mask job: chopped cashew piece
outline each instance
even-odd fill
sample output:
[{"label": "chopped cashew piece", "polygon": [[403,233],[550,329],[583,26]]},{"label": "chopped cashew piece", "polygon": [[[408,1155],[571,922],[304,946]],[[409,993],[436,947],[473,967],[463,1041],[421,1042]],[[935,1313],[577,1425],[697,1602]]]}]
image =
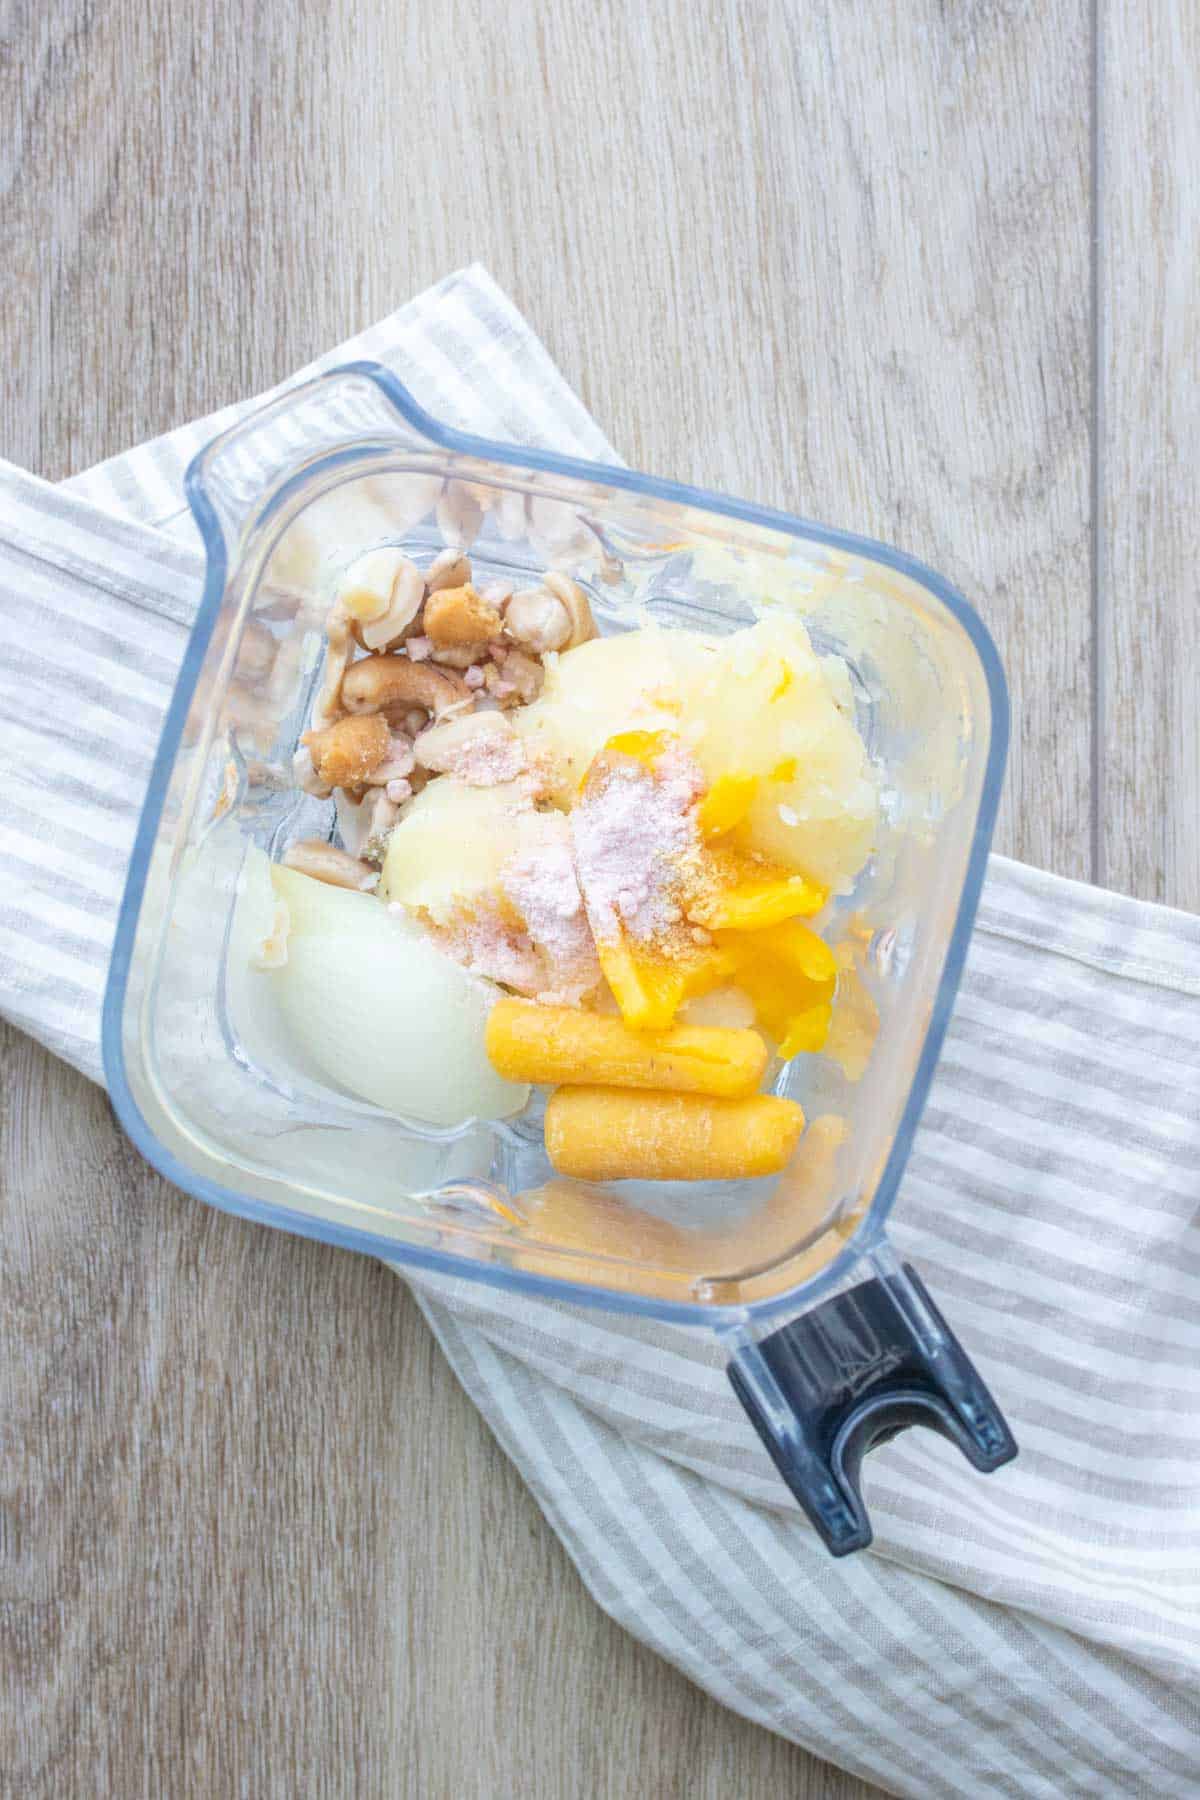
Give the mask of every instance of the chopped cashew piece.
[{"label": "chopped cashew piece", "polygon": [[342,850],[322,840],[301,840],[289,846],[282,859],[285,866],[333,886],[365,892],[374,889],[379,880],[379,872]]},{"label": "chopped cashew piece", "polygon": [[505,679],[498,664],[492,661],[484,668],[484,691],[497,708],[506,709],[519,704],[515,685]]},{"label": "chopped cashew piece", "polygon": [[453,546],[440,552],[426,572],[425,581],[426,590],[430,595],[444,589],[455,588],[471,583],[471,567],[469,559],[463,551]]},{"label": "chopped cashew piece", "polygon": [[545,676],[541,663],[520,650],[512,649],[503,654],[501,674],[504,682],[514,693],[519,704],[531,704],[541,692]]},{"label": "chopped cashew piece", "polygon": [[372,862],[382,863],[385,854],[387,837],[399,819],[400,805],[386,789],[372,789],[363,805],[366,813],[365,836],[361,853],[364,858]]},{"label": "chopped cashew piece", "polygon": [[501,630],[501,618],[496,609],[484,601],[472,586],[468,583],[460,587],[442,589],[430,596],[424,609],[423,632],[437,649],[449,646],[479,646],[499,637]]},{"label": "chopped cashew piece", "polygon": [[440,666],[454,669],[464,673],[487,655],[487,645],[483,643],[440,645],[432,650],[431,660]]}]

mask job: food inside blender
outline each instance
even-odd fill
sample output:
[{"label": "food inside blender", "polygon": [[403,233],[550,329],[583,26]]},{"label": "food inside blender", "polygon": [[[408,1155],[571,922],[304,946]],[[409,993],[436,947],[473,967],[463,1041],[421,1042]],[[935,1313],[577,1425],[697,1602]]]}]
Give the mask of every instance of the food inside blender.
[{"label": "food inside blender", "polygon": [[[294,766],[300,788],[336,802],[339,842],[297,841],[273,870],[275,917],[255,956],[300,1052],[340,1087],[406,1117],[442,1126],[521,1113],[533,1085],[553,1088],[545,1113],[545,1151],[558,1172],[591,1181],[736,1179],[777,1173],[789,1163],[805,1125],[800,1105],[767,1092],[785,1062],[826,1048],[839,978],[839,948],[821,935],[829,900],[850,893],[875,844],[878,784],[855,720],[848,670],[838,658],[818,655],[798,614],[770,608],[754,623],[723,637],[651,623],[601,638],[584,588],[554,569],[527,585],[474,580],[468,555],[449,548],[424,569],[395,546],[360,555],[342,574],[328,618],[324,679]],[[354,1014],[338,1001],[353,991],[366,1005]]]}]

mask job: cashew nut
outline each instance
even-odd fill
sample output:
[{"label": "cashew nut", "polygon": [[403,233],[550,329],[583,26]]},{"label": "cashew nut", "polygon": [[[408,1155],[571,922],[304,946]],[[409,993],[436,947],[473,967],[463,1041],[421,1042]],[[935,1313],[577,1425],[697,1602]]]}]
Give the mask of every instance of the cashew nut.
[{"label": "cashew nut", "polygon": [[[525,766],[524,747],[502,713],[490,711],[466,715],[432,726],[416,739],[413,748],[415,760],[428,771],[460,775],[473,785],[491,785],[499,781],[514,780]],[[486,773],[488,780],[472,779]]]},{"label": "cashew nut", "polygon": [[443,589],[431,595],[424,606],[423,631],[437,649],[450,646],[486,644],[501,633],[501,618],[495,608],[485,602],[469,583],[459,587]]},{"label": "cashew nut", "polygon": [[504,607],[504,626],[508,636],[537,655],[569,649],[595,635],[595,627],[587,597],[581,588],[566,576],[553,571],[546,573],[541,586],[517,590]]},{"label": "cashew nut", "polygon": [[542,587],[518,589],[508,601],[503,610],[505,632],[510,638],[539,655],[564,648],[570,635],[571,622],[566,609],[558,598]]},{"label": "cashew nut", "polygon": [[504,578],[496,578],[488,582],[478,590],[483,601],[492,606],[499,612],[503,612],[504,608],[514,591],[515,582]]},{"label": "cashew nut", "polygon": [[581,586],[561,571],[548,570],[543,577],[542,583],[565,607],[571,619],[571,634],[566,647],[571,648],[597,637],[597,631],[587,595]]},{"label": "cashew nut", "polygon": [[360,891],[371,891],[378,883],[379,873],[339,848],[321,840],[302,840],[289,846],[282,859],[285,866],[333,886]]},{"label": "cashew nut", "polygon": [[398,643],[417,617],[424,598],[424,583],[420,570],[409,559],[403,559],[403,565],[398,572],[393,588],[391,601],[385,612],[375,620],[361,625],[358,634],[364,647],[372,651],[387,649]]},{"label": "cashew nut", "polygon": [[419,610],[424,592],[424,579],[413,562],[396,547],[386,546],[365,553],[354,560],[342,574],[336,593],[336,604],[356,628],[361,641],[368,650],[379,650],[398,640]]},{"label": "cashew nut", "polygon": [[342,714],[341,692],[342,682],[350,664],[352,649],[349,617],[336,601],[328,614],[325,627],[326,643],[322,687],[313,711],[312,727],[319,730],[332,723]]},{"label": "cashew nut", "polygon": [[403,721],[410,710],[417,708],[438,717],[457,704],[470,701],[470,691],[459,677],[426,663],[413,663],[403,656],[373,655],[355,663],[347,670],[342,686],[342,700],[348,712],[356,714],[379,712]]},{"label": "cashew nut", "polygon": [[[389,792],[388,788],[369,788],[359,802],[340,791],[335,798],[338,827],[342,840],[352,857],[382,860],[383,839],[397,821],[402,800],[400,793]],[[402,778],[388,786],[408,786],[411,793],[418,791],[427,778],[424,771],[414,767],[410,778]]]},{"label": "cashew nut", "polygon": [[460,587],[470,583],[472,574],[470,560],[462,550],[452,546],[441,551],[431,564],[425,575],[426,590],[430,595],[443,589]]},{"label": "cashew nut", "polygon": [[548,561],[578,561],[594,549],[595,537],[573,506],[544,495],[531,495],[529,499],[527,535],[535,550]]},{"label": "cashew nut", "polygon": [[437,524],[449,547],[467,549],[478,534],[482,523],[483,509],[478,499],[463,482],[450,481],[437,502],[436,511]]},{"label": "cashew nut", "polygon": [[300,741],[309,751],[317,779],[331,787],[359,787],[369,780],[388,755],[391,744],[391,736],[386,720],[378,714],[353,716],[348,715],[322,730],[305,732]]}]

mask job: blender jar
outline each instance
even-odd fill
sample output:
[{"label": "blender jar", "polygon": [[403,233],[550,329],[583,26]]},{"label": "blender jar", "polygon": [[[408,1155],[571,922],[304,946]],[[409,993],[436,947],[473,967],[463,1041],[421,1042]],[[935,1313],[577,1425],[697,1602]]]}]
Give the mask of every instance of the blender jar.
[{"label": "blender jar", "polygon": [[[474,438],[434,422],[386,370],[363,362],[295,388],[212,442],[188,471],[188,497],[208,551],[205,591],[156,758],[121,910],[104,1011],[104,1064],[118,1116],[143,1153],[177,1185],[236,1214],[388,1257],[520,1289],[710,1327],[728,1347],[730,1379],[786,1481],[835,1555],[871,1541],[857,1476],[864,1451],[913,1422],[941,1431],[984,1471],[1016,1454],[1005,1421],[915,1272],[897,1261],[884,1231],[944,1035],[982,881],[1007,747],[1007,695],[995,649],[972,609],[938,576],[897,551],[771,511],[626,471]],[[783,1067],[774,1090],[802,1101],[809,1124],[792,1165],[777,1179],[704,1187],[649,1183],[592,1187],[556,1176],[545,1158],[537,1100],[518,1118],[438,1129],[383,1112],[304,1066],[249,968],[249,947],[262,922],[267,866],[293,839],[337,835],[335,806],[297,791],[290,769],[319,678],[330,586],[351,556],[394,543],[424,566],[449,543],[468,548],[477,577],[528,579],[553,565],[584,585],[602,634],[647,622],[719,635],[750,624],[766,604],[799,610],[816,647],[848,665],[858,725],[880,777],[881,817],[875,852],[850,895],[832,899],[819,928],[839,949],[846,1029],[834,1055],[800,1056]]]}]

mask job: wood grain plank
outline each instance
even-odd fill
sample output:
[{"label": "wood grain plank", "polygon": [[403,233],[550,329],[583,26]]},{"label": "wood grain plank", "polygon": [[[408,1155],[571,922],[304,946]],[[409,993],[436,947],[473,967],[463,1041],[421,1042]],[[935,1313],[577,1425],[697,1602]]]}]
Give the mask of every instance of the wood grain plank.
[{"label": "wood grain plank", "polygon": [[[0,34],[0,237],[11,289],[1,320],[0,452],[54,477],[276,379],[460,262],[478,255],[523,306],[613,438],[633,461],[892,536],[941,566],[980,602],[1006,650],[1022,723],[1003,840],[1009,849],[1075,873],[1087,871],[1090,674],[1087,556],[1087,22],[1082,0],[870,8],[838,0],[798,10],[783,0],[664,0],[616,19],[610,9],[514,0],[499,31],[484,0],[219,0],[209,7],[148,9],[137,0],[10,0]],[[17,1649],[0,1667],[0,1781],[23,1793],[620,1796],[867,1796],[871,1790],[719,1708],[605,1620],[443,1364],[401,1283],[365,1261],[215,1217],[166,1189],[122,1142],[100,1097],[11,1033],[4,1041],[0,1315],[4,1528],[0,1628]]]},{"label": "wood grain plank", "polygon": [[277,1795],[548,1797],[652,1791],[665,1797],[776,1794],[860,1800],[874,1792],[720,1708],[598,1612],[521,1482],[456,1384],[403,1285],[379,1264],[214,1215],[160,1182],[123,1139],[101,1094],[16,1033],[0,1031],[3,1274],[0,1278],[0,1481],[4,1547],[0,1579],[0,1794]]},{"label": "wood grain plank", "polygon": [[[454,47],[454,101],[480,132],[446,130],[444,88],[409,87],[400,133],[383,91],[369,88],[331,178],[342,195],[370,194],[374,217],[395,220],[409,256],[416,219],[438,250],[429,271],[478,253],[542,330],[554,354],[629,460],[664,473],[768,500],[893,539],[936,564],[976,600],[999,640],[1013,684],[1016,735],[999,847],[1074,876],[1090,873],[1091,614],[1089,588],[1088,6],[1081,0],[1038,6],[919,3],[882,9],[847,0],[799,9],[786,0],[739,8],[717,0],[641,7],[625,31],[583,22],[571,7],[511,6],[484,62],[473,53],[487,27],[482,0],[410,8],[405,63],[414,70],[435,65],[440,43]],[[341,0],[330,58],[334,86],[351,87],[364,33],[371,57],[385,54],[371,0]],[[366,238],[366,287],[384,296],[398,248],[380,233]]]},{"label": "wood grain plank", "polygon": [[1125,892],[1195,910],[1200,908],[1200,589],[1194,525],[1200,512],[1200,320],[1193,291],[1200,250],[1195,178],[1200,164],[1200,12],[1171,0],[1150,0],[1138,7],[1104,6],[1100,63],[1099,308],[1101,390],[1098,523],[1100,647],[1105,675],[1100,718],[1098,880]]}]

